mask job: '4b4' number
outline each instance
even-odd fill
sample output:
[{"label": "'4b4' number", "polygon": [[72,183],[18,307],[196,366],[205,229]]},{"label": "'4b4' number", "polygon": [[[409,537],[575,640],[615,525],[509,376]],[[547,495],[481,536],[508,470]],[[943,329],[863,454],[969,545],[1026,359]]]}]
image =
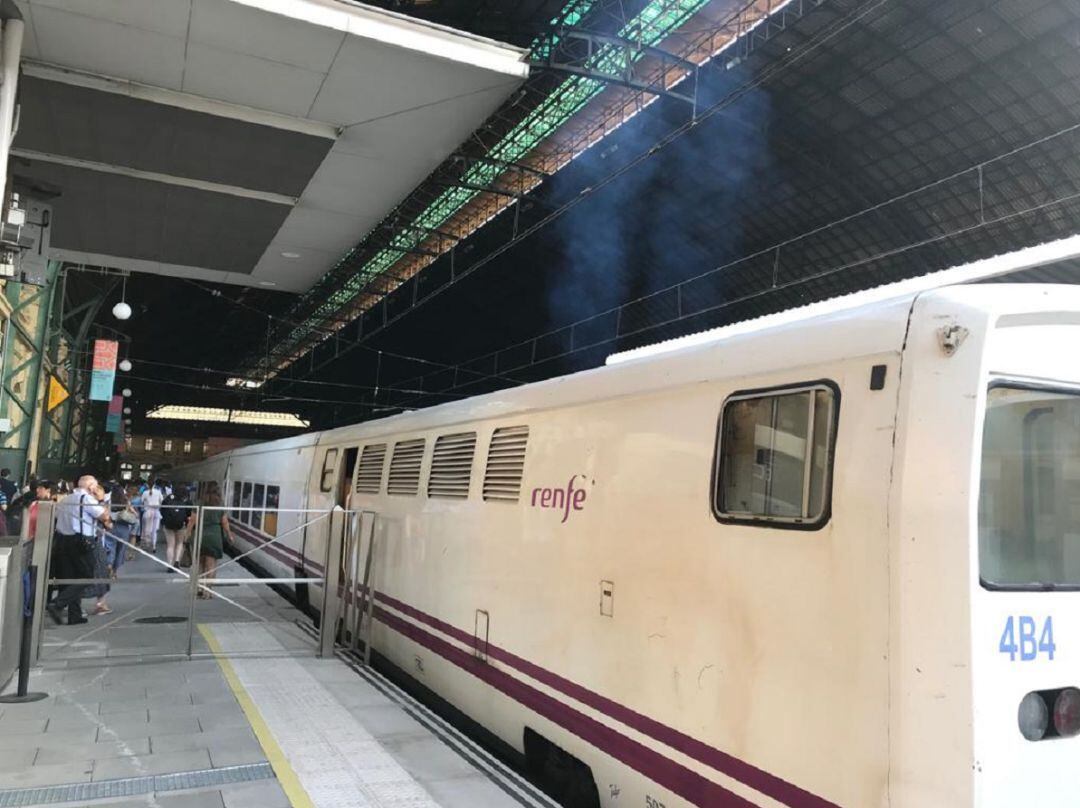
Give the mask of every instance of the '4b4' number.
[{"label": "'4b4' number", "polygon": [[1008,617],[999,643],[999,652],[1010,656],[1010,661],[1016,661],[1018,653],[1021,661],[1031,661],[1036,659],[1040,653],[1045,653],[1049,660],[1053,661],[1056,648],[1053,637],[1052,617],[1047,616],[1036,641],[1036,622],[1034,618],[1026,616]]}]

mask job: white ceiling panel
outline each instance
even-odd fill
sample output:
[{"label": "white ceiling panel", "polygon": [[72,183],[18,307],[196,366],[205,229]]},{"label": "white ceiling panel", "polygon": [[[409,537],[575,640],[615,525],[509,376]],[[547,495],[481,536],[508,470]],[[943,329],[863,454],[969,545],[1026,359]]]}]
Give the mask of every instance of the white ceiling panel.
[{"label": "white ceiling panel", "polygon": [[346,34],[336,30],[326,29],[237,4],[231,0],[193,0],[190,33],[191,40],[223,50],[229,50],[325,74],[329,69]]},{"label": "white ceiling panel", "polygon": [[231,51],[224,51],[191,41],[188,47],[188,60],[183,89],[187,92],[298,117],[306,117],[312,101],[324,79],[324,74]]},{"label": "white ceiling panel", "polygon": [[159,33],[182,39],[186,36],[190,11],[190,2],[182,0],[31,0],[36,12],[36,8],[52,8],[82,16]]},{"label": "white ceiling panel", "polygon": [[398,192],[402,186],[416,185],[408,176],[395,180],[394,176],[401,177],[401,172],[369,159],[338,153],[333,148],[312,178],[302,197],[302,204],[322,210],[358,216],[368,215],[378,208],[378,199],[384,199],[386,194]]},{"label": "white ceiling panel", "polygon": [[76,14],[50,7],[33,4],[31,9],[40,59],[66,66],[178,90],[183,76],[185,39]]},{"label": "white ceiling panel", "polygon": [[476,127],[476,121],[486,119],[498,106],[506,96],[505,88],[491,89],[451,103],[435,105],[411,111],[406,114],[376,120],[347,129],[338,139],[332,151],[362,156],[375,160],[391,162],[402,170],[424,171],[425,176],[430,169],[460,145]]},{"label": "white ceiling panel", "polygon": [[22,46],[22,58],[40,59],[36,34],[28,3],[24,0],[15,0],[16,5],[23,18],[24,24],[24,32]]},{"label": "white ceiling panel", "polygon": [[[351,38],[343,44],[312,110],[312,117],[344,124],[351,124],[434,103],[448,103],[480,88],[494,85],[513,86],[519,81],[515,77],[501,76],[467,65],[456,65],[437,58],[399,50],[386,45]],[[373,75],[384,75],[388,80],[374,83],[368,80]],[[364,93],[356,93],[362,86]]]},{"label": "white ceiling panel", "polygon": [[[285,291],[302,292],[311,287],[340,256],[340,254],[322,250],[306,248],[283,241],[275,240],[248,281],[252,285],[265,285],[271,282],[277,290]],[[301,257],[294,259],[284,258],[283,252],[297,253]]]},{"label": "white ceiling panel", "polygon": [[302,203],[295,207],[278,232],[277,240],[283,240],[296,247],[305,248],[317,248],[336,255],[342,253],[353,246],[373,225],[373,216],[362,216],[348,215],[314,208]]}]

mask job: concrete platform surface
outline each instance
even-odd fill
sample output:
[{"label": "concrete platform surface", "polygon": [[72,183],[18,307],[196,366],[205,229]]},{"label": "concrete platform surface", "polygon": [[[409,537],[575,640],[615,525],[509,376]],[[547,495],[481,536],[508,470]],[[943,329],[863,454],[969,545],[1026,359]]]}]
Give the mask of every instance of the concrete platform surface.
[{"label": "concrete platform surface", "polygon": [[[160,806],[164,808],[324,808],[380,806],[384,808],[555,806],[531,785],[380,676],[343,653],[333,659],[317,659],[311,622],[263,584],[220,588],[235,605],[218,600],[196,602],[191,643],[196,658],[188,659],[188,607],[183,576],[161,571],[161,582],[117,584],[106,599],[113,612],[91,618],[87,625],[50,626],[44,631],[39,664],[32,673],[30,687],[50,696],[33,704],[0,704],[0,806]],[[149,559],[134,559],[120,574],[154,574],[158,568]],[[183,617],[183,622],[138,624],[139,617]],[[247,575],[232,564],[229,577]]]}]

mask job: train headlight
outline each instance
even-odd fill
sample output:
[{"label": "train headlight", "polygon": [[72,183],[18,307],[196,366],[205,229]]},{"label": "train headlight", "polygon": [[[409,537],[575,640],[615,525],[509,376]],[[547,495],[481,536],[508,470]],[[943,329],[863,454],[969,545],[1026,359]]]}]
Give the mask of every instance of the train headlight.
[{"label": "train headlight", "polygon": [[1049,709],[1042,695],[1036,692],[1029,692],[1021,701],[1018,712],[1018,722],[1020,731],[1024,738],[1030,741],[1037,741],[1042,739],[1046,734],[1049,724]]},{"label": "train headlight", "polygon": [[1072,687],[1062,689],[1054,701],[1053,716],[1054,727],[1060,737],[1070,737],[1080,733],[1080,689]]}]

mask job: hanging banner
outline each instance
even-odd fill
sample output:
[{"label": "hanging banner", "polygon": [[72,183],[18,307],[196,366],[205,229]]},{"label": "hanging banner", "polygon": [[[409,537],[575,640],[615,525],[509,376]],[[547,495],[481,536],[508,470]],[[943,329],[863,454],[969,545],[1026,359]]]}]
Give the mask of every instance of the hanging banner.
[{"label": "hanging banner", "polygon": [[61,381],[54,376],[50,375],[47,396],[47,410],[49,413],[69,398],[70,394]]},{"label": "hanging banner", "polygon": [[106,431],[112,433],[119,433],[121,426],[123,403],[123,397],[119,395],[112,396],[108,407],[106,421]]},{"label": "hanging banner", "polygon": [[90,396],[90,400],[97,401],[110,401],[112,396],[118,353],[118,342],[114,340],[107,340],[97,339],[94,343]]}]

